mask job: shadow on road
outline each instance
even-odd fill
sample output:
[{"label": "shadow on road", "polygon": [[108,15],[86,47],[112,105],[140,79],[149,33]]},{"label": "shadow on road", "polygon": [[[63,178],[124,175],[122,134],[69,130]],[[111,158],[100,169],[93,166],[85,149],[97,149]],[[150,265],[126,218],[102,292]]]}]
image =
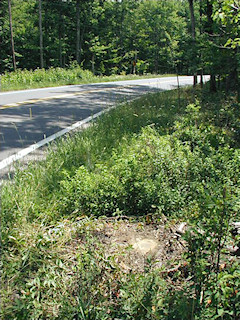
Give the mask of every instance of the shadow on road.
[{"label": "shadow on road", "polygon": [[[103,91],[95,91],[79,95],[49,100],[40,102],[33,104],[27,104],[17,107],[0,110],[0,161],[16,152],[57,132],[75,122],[79,121],[96,113],[105,108],[107,108],[114,104],[139,97],[146,93],[160,91],[159,89],[146,86],[139,86],[123,87],[116,85],[99,84],[93,87],[89,85],[84,87],[84,91],[88,89],[95,90],[102,88]],[[63,90],[62,93],[67,93],[69,90]],[[104,91],[107,88],[112,90]]]}]

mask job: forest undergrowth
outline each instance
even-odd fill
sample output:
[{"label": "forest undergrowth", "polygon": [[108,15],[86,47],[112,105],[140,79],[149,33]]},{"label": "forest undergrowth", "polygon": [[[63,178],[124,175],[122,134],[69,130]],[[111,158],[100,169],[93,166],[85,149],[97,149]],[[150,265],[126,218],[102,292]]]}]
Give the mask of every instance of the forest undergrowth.
[{"label": "forest undergrowth", "polygon": [[[148,95],[110,110],[85,130],[68,136],[51,145],[44,161],[29,164],[25,169],[17,168],[14,178],[2,186],[1,194],[2,224],[1,228],[2,256],[1,295],[2,299],[1,314],[2,319],[158,319],[162,320],[173,319],[240,319],[240,274],[239,257],[230,254],[228,248],[239,245],[239,234],[230,233],[232,223],[240,220],[240,106],[234,94],[230,95],[219,93],[209,94],[207,86],[202,89],[184,89]],[[161,255],[153,253],[141,255],[141,268],[134,268],[131,264],[134,246],[125,238],[125,244],[116,249],[116,243],[127,234],[126,227],[137,236],[156,233],[157,242],[166,241]],[[188,229],[182,236],[176,235],[177,226],[183,222],[187,223]]]}]

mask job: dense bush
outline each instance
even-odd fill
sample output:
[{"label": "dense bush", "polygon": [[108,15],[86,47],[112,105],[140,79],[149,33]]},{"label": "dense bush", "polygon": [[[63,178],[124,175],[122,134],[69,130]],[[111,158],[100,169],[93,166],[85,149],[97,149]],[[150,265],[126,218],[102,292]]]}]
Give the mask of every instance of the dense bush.
[{"label": "dense bush", "polygon": [[[216,139],[222,140],[220,132],[214,140],[214,129],[210,136],[208,128],[193,128],[183,142],[172,136],[160,136],[156,130],[150,127],[143,129],[141,134],[132,139],[130,143],[125,143],[120,152],[113,151],[112,157],[103,164],[98,164],[94,170],[88,170],[84,167],[80,167],[72,177],[67,176],[61,181],[62,195],[59,201],[63,214],[75,211],[90,215],[111,215],[119,211],[125,214],[138,215],[152,212],[157,210],[169,216],[183,216],[190,212],[193,207],[197,210],[207,212],[206,205],[210,197],[214,198],[222,195],[224,185],[231,189],[232,196],[239,193],[240,178],[239,167],[240,152],[219,146],[217,150],[211,145],[216,143]],[[186,133],[184,126],[174,134],[181,136]]]},{"label": "dense bush", "polygon": [[17,71],[3,74],[1,78],[2,84],[2,90],[9,89],[14,89],[19,87],[19,89],[23,88],[27,88],[51,85],[68,84],[73,84],[83,81],[90,82],[94,76],[90,71],[81,69],[79,66],[74,66],[68,69],[59,68],[40,69],[30,70],[17,70]]}]

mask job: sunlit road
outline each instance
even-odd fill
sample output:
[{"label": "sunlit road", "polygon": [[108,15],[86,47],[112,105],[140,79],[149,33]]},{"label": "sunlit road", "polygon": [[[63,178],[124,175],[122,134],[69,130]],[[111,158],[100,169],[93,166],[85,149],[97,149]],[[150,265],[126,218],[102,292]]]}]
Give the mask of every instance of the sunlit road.
[{"label": "sunlit road", "polygon": [[[0,161],[14,154],[24,148],[49,136],[70,125],[75,122],[92,115],[101,110],[119,102],[136,98],[146,93],[158,91],[175,89],[177,86],[177,81],[176,77],[169,77],[165,78],[159,78],[114,82],[85,85],[79,85],[49,88],[28,90],[0,93]],[[192,77],[183,76],[179,78],[181,86],[192,85]]]}]

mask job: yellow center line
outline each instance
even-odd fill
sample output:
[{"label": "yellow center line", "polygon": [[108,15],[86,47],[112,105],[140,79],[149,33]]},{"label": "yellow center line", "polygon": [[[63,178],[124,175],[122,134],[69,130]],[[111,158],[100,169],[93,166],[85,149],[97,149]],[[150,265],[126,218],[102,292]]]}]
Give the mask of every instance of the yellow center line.
[{"label": "yellow center line", "polygon": [[[34,103],[46,101],[55,99],[59,99],[63,98],[76,96],[85,94],[93,92],[106,91],[115,90],[115,89],[119,90],[131,87],[138,86],[138,84],[130,84],[132,85],[128,85],[122,86],[118,88],[103,88],[99,89],[87,90],[79,92],[64,94],[53,96],[42,98],[36,99],[32,99],[15,103],[8,104],[0,106],[0,110],[3,109],[11,108],[16,107],[27,104],[34,104]],[[143,85],[149,85],[149,82],[145,82],[143,83],[141,83],[140,86]],[[156,84],[160,82],[158,81],[154,81],[156,82],[150,82],[152,84]],[[170,81],[164,81],[164,83],[168,82],[172,82],[172,80]]]},{"label": "yellow center line", "polygon": [[[36,99],[32,99],[15,103],[8,104],[0,106],[0,110],[3,109],[11,108],[16,107],[27,104],[33,104],[39,102],[56,99],[59,99],[69,97],[76,96],[93,92],[106,91],[113,90],[117,88],[100,88],[102,89],[87,90],[79,92],[64,94],[53,96],[42,98]],[[120,88],[118,88],[118,90],[121,89],[132,86],[130,84],[129,86],[125,86]]]}]

